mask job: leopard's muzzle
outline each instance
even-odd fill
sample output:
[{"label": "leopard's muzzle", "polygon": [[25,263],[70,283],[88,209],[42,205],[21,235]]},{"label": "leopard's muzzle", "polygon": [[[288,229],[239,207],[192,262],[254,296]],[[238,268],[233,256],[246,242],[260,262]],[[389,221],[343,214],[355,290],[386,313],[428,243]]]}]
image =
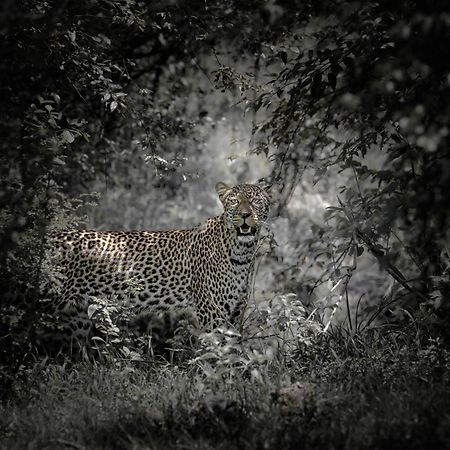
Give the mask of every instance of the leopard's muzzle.
[{"label": "leopard's muzzle", "polygon": [[233,218],[233,223],[236,230],[237,235],[240,240],[249,240],[254,239],[256,235],[258,230],[257,225],[257,219],[252,215],[238,215]]},{"label": "leopard's muzzle", "polygon": [[237,232],[238,236],[255,236],[257,231],[257,230],[256,226],[251,226],[245,223],[244,222],[241,226],[237,227]]}]

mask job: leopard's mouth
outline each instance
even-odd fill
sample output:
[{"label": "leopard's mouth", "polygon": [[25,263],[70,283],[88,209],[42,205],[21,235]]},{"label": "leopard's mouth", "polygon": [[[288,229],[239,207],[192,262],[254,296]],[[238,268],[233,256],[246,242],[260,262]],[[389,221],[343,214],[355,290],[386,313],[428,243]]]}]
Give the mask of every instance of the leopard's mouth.
[{"label": "leopard's mouth", "polygon": [[237,232],[238,236],[255,236],[257,231],[256,227],[253,227],[248,225],[244,223],[244,224],[237,228]]}]

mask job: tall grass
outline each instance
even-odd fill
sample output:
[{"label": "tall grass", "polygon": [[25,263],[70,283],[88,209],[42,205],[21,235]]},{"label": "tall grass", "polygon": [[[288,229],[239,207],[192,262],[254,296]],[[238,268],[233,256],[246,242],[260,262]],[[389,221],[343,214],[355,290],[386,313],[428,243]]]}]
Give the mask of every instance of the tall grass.
[{"label": "tall grass", "polygon": [[146,361],[110,361],[107,365],[40,362],[21,370],[11,392],[5,396],[0,413],[1,449],[60,449],[64,448],[109,449],[361,449],[401,449],[450,448],[450,354],[439,340],[416,339],[398,329],[386,331],[369,330],[359,335],[351,335],[339,328],[330,334],[317,334],[308,346],[300,347],[282,364],[277,361],[260,360],[257,377],[252,371],[253,367],[233,366],[233,370],[217,374],[205,372],[202,359],[190,359],[175,366],[161,359]]}]

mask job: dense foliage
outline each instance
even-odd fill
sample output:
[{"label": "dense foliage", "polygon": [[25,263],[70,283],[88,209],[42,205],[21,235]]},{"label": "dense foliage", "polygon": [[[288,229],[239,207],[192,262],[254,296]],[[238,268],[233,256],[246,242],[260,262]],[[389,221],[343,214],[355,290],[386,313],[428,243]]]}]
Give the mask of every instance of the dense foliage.
[{"label": "dense foliage", "polygon": [[[249,378],[260,386],[275,384],[270,392],[240,384],[242,398],[227,397],[223,414],[241,414],[248,406],[254,417],[246,425],[255,445],[261,444],[251,432],[270,416],[274,392],[298,379],[319,380],[310,404],[302,398],[301,413],[279,412],[270,445],[295,445],[284,436],[286,422],[292,429],[325,419],[331,426],[309,446],[324,446],[347,430],[350,443],[362,443],[351,422],[362,410],[336,420],[326,401],[349,408],[354,399],[353,385],[336,382],[337,378],[355,379],[355,389],[363,391],[370,379],[381,385],[405,370],[425,397],[435,381],[448,399],[441,376],[448,368],[448,332],[450,279],[449,216],[450,169],[449,138],[450,61],[446,52],[450,41],[450,17],[445,0],[429,2],[418,0],[353,2],[282,0],[264,1],[186,1],[93,0],[88,2],[25,0],[0,4],[0,184],[0,361],[5,383],[21,391],[34,371],[36,325],[47,321],[48,280],[53,275],[45,260],[46,236],[51,229],[90,225],[100,228],[154,228],[190,225],[218,211],[212,188],[216,181],[243,182],[264,178],[274,184],[273,234],[265,234],[252,303],[246,318],[247,339],[231,329],[207,335],[180,327],[162,346],[164,356],[188,367],[180,377],[183,386],[194,365],[196,383]],[[156,344],[147,337],[118,329],[113,319],[128,317],[130,311],[94,298],[96,325],[104,337],[97,356],[102,362],[153,361]],[[412,405],[400,427],[412,435],[416,411],[411,388],[401,401]],[[179,431],[170,420],[174,405],[168,405],[158,418],[143,415],[149,422]],[[398,347],[376,327],[390,323],[404,340]],[[385,415],[377,390],[366,392],[368,405]],[[39,374],[44,384],[66,374],[52,367]],[[406,375],[380,392],[381,398],[409,383]],[[247,388],[264,397],[262,403],[248,405]],[[190,423],[183,404],[180,419],[193,434],[196,422]],[[376,413],[367,417],[369,434],[377,427]],[[0,425],[15,437],[16,429],[7,420]],[[203,389],[193,386],[192,398],[202,397]],[[200,421],[210,406],[198,405]],[[438,398],[426,404],[434,418],[433,404]],[[289,373],[289,381],[279,379],[282,373]],[[390,440],[391,428],[381,426]],[[335,395],[326,400],[328,386]],[[337,442],[334,448],[345,448],[345,442]],[[23,402],[23,392],[13,394]],[[312,356],[323,351],[322,360]],[[15,386],[17,374],[23,379]]]},{"label": "dense foliage", "polygon": [[328,224],[316,230],[321,238],[329,241],[331,254],[336,255],[334,280],[343,278],[345,286],[350,272],[356,269],[356,261],[345,271],[339,269],[346,255],[361,255],[364,250],[370,252],[393,279],[400,291],[392,294],[390,301],[402,297],[405,307],[415,309],[416,302],[437,308],[444,318],[448,317],[448,306],[445,299],[448,288],[448,239],[449,145],[448,126],[449,108],[447,100],[450,92],[449,67],[445,48],[450,38],[446,5],[438,2],[431,6],[414,2],[401,2],[395,6],[381,3],[350,4],[337,2],[319,14],[307,17],[286,32],[283,42],[267,50],[269,65],[275,57],[283,60],[283,68],[268,81],[269,89],[263,89],[254,102],[256,108],[266,108],[270,115],[258,125],[258,131],[264,133],[260,145],[267,141],[276,144],[277,178],[282,180],[284,187],[284,199],[288,200],[308,166],[316,167],[313,182],[330,176],[330,170],[348,174],[344,184],[338,186],[337,204],[327,211]]},{"label": "dense foliage", "polygon": [[121,449],[129,448],[182,449],[188,448],[209,449],[301,448],[360,449],[408,449],[448,448],[449,426],[448,404],[450,399],[449,380],[449,354],[437,340],[418,347],[402,335],[376,336],[362,340],[335,339],[322,335],[294,368],[284,366],[262,367],[259,376],[212,377],[202,376],[195,364],[187,368],[165,363],[97,365],[55,365],[37,366],[21,380],[16,382],[11,401],[0,407],[0,431],[4,448],[76,448]]}]

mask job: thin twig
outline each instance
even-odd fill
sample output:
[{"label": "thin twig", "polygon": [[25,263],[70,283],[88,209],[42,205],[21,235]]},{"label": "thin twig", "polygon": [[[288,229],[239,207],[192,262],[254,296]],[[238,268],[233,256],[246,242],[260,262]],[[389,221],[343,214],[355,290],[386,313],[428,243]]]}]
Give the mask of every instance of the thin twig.
[{"label": "thin twig", "polygon": [[367,247],[370,252],[376,257],[380,264],[388,273],[393,278],[408,291],[413,294],[418,296],[421,300],[425,301],[429,300],[423,294],[410,286],[404,276],[397,267],[394,266],[388,259],[384,252],[379,249],[375,247],[374,243],[359,229],[357,229],[356,232],[358,238],[362,240]]}]

